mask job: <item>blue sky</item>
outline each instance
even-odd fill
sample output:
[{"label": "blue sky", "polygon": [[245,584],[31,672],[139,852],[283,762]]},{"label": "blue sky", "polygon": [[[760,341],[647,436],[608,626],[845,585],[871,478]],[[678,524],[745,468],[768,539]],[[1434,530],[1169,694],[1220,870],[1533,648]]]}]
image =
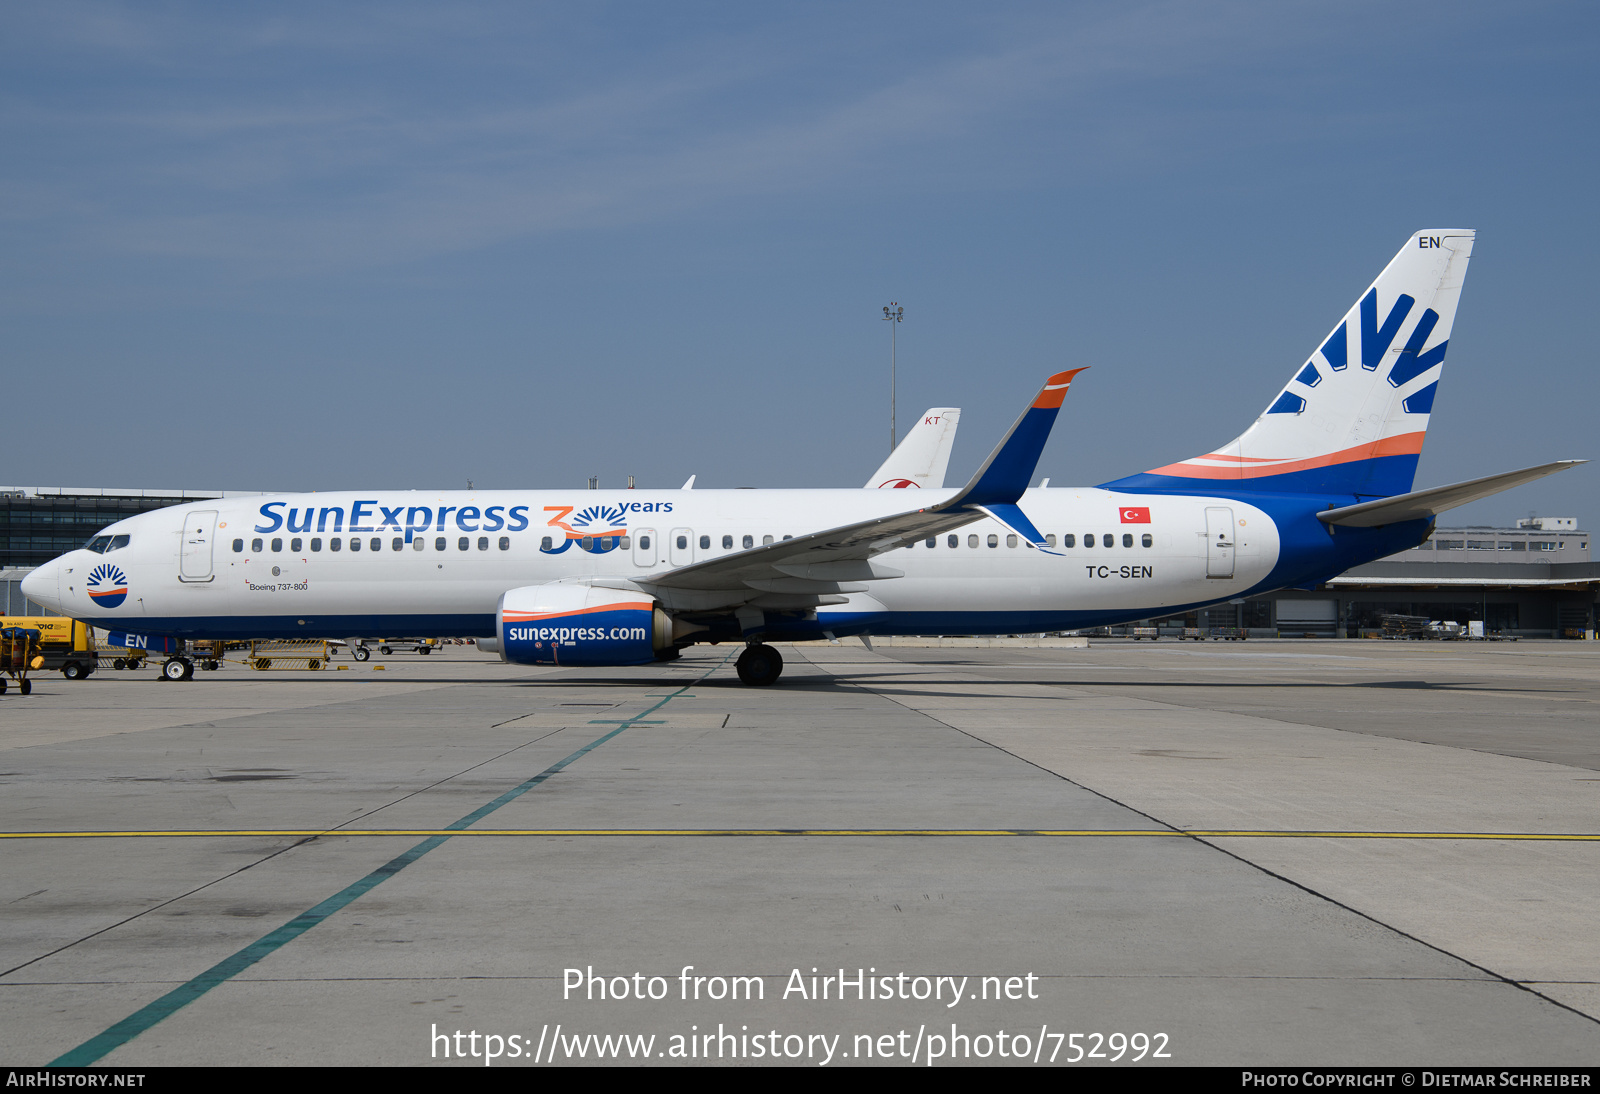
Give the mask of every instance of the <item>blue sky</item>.
[{"label": "blue sky", "polygon": [[[880,307],[898,300],[901,423],[929,404],[965,408],[951,479],[971,471],[1049,371],[1085,365],[1039,469],[1057,484],[1098,482],[1209,450],[1246,426],[1414,229],[1471,226],[1480,232],[1417,484],[1424,487],[1563,457],[1593,457],[1598,390],[1585,329],[1594,316],[1597,9],[1580,3],[1410,5],[1242,3],[860,4],[57,4],[10,8],[0,50],[0,351],[13,438],[0,481],[18,484],[316,489],[416,486],[572,487],[636,475],[642,486],[859,485],[887,449],[889,335]],[[1598,473],[1586,467],[1457,512],[1459,520],[1506,522],[1532,509],[1600,521]]]}]

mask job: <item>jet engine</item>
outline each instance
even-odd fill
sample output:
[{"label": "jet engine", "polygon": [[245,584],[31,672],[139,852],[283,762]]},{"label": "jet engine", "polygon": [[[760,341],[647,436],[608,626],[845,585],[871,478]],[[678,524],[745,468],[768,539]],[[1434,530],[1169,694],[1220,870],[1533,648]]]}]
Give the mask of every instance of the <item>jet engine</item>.
[{"label": "jet engine", "polygon": [[497,635],[501,659],[512,663],[609,666],[647,664],[657,659],[657,652],[673,646],[673,621],[651,598],[645,593],[569,584],[550,583],[512,589],[501,597],[497,611]]}]

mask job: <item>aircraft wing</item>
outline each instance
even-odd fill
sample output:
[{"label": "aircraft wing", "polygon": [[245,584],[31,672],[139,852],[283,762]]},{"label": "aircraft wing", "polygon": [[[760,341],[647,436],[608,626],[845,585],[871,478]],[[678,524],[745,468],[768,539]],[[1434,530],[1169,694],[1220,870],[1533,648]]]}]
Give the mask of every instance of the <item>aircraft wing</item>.
[{"label": "aircraft wing", "polygon": [[640,582],[660,588],[710,590],[750,587],[779,591],[813,591],[815,582],[834,582],[896,577],[901,573],[869,561],[874,556],[991,516],[1020,534],[1032,547],[1047,549],[1043,537],[1016,504],[1026,489],[1073,377],[1083,368],[1049,376],[1041,390],[966,487],[946,502],[812,533],[673,570]]},{"label": "aircraft wing", "polygon": [[1329,525],[1360,527],[1375,527],[1398,522],[1431,518],[1442,512],[1587,462],[1583,460],[1565,460],[1464,482],[1328,510],[1317,514],[1320,520]]}]

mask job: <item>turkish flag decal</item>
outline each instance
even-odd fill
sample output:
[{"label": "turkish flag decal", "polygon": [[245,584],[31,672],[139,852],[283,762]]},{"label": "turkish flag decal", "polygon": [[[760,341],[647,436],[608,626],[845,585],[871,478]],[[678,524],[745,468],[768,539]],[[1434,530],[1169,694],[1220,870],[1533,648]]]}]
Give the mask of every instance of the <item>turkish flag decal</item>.
[{"label": "turkish flag decal", "polygon": [[1121,523],[1151,523],[1150,509],[1146,507],[1125,507],[1120,510]]}]

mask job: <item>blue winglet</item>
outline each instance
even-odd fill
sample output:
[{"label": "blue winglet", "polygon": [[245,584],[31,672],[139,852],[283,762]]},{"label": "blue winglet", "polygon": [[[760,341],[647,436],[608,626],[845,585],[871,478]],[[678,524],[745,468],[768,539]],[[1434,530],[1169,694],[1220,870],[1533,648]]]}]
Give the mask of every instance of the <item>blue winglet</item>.
[{"label": "blue winglet", "polygon": [[1014,424],[965,489],[941,509],[965,506],[1014,505],[1026,490],[1072,380],[1084,367],[1050,375],[1034,400]]}]

